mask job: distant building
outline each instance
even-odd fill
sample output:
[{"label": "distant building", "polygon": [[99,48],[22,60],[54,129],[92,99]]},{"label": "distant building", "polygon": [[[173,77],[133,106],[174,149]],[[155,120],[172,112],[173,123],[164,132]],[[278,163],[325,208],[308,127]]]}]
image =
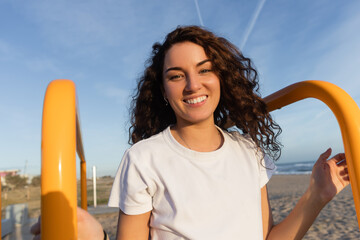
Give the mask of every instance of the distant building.
[{"label": "distant building", "polygon": [[5,177],[9,175],[10,176],[14,176],[19,174],[17,173],[21,171],[17,169],[13,169],[15,170],[0,170],[0,176],[2,185],[3,185],[7,186],[6,185]]},{"label": "distant building", "polygon": [[8,175],[13,176],[17,175],[18,172],[20,172],[20,170],[16,169],[12,170],[0,170],[0,177],[2,177],[2,178],[7,176]]}]

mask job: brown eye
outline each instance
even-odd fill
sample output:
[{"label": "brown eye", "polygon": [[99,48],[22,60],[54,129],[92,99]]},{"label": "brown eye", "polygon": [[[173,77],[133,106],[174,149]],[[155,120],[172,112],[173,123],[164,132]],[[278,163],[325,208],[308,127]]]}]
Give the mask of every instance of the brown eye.
[{"label": "brown eye", "polygon": [[201,71],[200,69],[200,74],[202,74],[207,73],[213,71],[210,69],[202,69]]},{"label": "brown eye", "polygon": [[175,75],[171,75],[169,78],[169,80],[176,80],[181,78],[183,76],[181,74],[177,74]]}]

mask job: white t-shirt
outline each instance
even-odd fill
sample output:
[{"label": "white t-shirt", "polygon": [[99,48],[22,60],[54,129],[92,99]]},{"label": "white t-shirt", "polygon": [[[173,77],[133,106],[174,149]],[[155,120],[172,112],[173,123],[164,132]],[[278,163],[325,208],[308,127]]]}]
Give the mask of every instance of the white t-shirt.
[{"label": "white t-shirt", "polygon": [[174,139],[169,128],[160,133],[137,143],[126,151],[117,172],[112,189],[108,205],[120,208],[125,214],[134,215],[152,211],[150,222],[152,240],[163,239],[167,240],[178,239],[221,240],[242,239],[263,239],[260,189],[266,184],[275,170],[275,165],[267,156],[256,150],[252,141],[247,139],[237,132],[228,133],[221,131],[224,137],[224,144],[214,152],[197,152],[184,147]]}]

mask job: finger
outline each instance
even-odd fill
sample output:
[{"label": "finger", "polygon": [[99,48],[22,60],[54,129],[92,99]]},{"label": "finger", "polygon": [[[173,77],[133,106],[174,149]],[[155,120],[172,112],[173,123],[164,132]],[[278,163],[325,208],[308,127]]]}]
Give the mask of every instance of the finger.
[{"label": "finger", "polygon": [[324,162],[330,157],[332,150],[331,148],[328,148],[325,152],[320,155],[318,161],[323,162]]},{"label": "finger", "polygon": [[41,240],[41,235],[37,235],[35,236],[34,236],[33,240]]},{"label": "finger", "polygon": [[41,219],[39,215],[38,222],[33,225],[32,226],[30,230],[30,232],[34,235],[36,235],[40,233]]},{"label": "finger", "polygon": [[350,175],[348,173],[348,169],[347,168],[343,168],[345,169],[340,170],[339,175],[341,176]]},{"label": "finger", "polygon": [[335,162],[337,166],[342,166],[346,167],[347,165],[346,159],[342,159],[342,160]]},{"label": "finger", "polygon": [[346,158],[344,153],[340,153],[336,155],[335,156],[328,160],[328,162],[332,162],[336,164],[338,166],[345,166],[347,165]]},{"label": "finger", "polygon": [[339,153],[337,154],[333,157],[331,158],[333,159],[337,162],[344,160],[346,157],[345,158],[345,153]]}]

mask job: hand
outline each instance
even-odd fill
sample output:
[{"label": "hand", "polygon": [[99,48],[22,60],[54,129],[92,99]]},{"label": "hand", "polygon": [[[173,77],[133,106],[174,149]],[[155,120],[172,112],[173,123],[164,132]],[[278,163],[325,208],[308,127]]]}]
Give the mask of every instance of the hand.
[{"label": "hand", "polygon": [[104,234],[103,229],[100,223],[92,216],[86,211],[78,207],[77,210],[78,233],[78,240],[103,240],[104,238]]},{"label": "hand", "polygon": [[[103,229],[100,223],[86,211],[78,207],[77,209],[77,213],[78,235],[78,240],[103,240],[104,236]],[[30,231],[34,236],[33,240],[40,240],[41,238],[41,232],[40,228],[41,224],[41,219],[39,216],[39,219],[37,223],[32,226]]]},{"label": "hand", "polygon": [[31,234],[35,235],[34,236],[33,240],[40,240],[41,238],[40,232],[41,220],[41,216],[39,216],[38,221],[38,222],[33,225],[32,225],[30,230]]},{"label": "hand", "polygon": [[327,203],[349,184],[349,178],[347,165],[345,155],[344,153],[340,153],[336,155],[332,158],[328,160],[330,156],[331,152],[331,148],[330,148],[321,155],[315,164],[312,171],[309,189],[312,193],[318,196],[321,203],[325,205]]}]

